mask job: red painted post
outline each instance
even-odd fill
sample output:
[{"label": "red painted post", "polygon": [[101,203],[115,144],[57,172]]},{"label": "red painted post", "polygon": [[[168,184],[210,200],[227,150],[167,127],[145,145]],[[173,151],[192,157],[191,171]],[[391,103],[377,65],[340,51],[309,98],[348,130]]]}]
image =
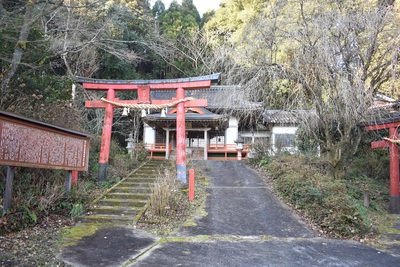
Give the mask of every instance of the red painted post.
[{"label": "red painted post", "polygon": [[72,171],[72,175],[71,184],[72,186],[76,186],[78,181],[78,171]]},{"label": "red painted post", "polygon": [[194,200],[195,192],[195,174],[194,169],[189,169],[189,201],[193,201]]},{"label": "red painted post", "polygon": [[[390,150],[390,204],[389,208],[391,213],[400,213],[400,203],[399,180],[399,150],[395,142],[390,142],[389,146]],[[391,127],[389,130],[389,135],[391,139],[396,140],[398,139],[397,128]]]},{"label": "red painted post", "polygon": [[[101,143],[99,163],[98,178],[98,182],[106,182],[106,175],[108,164],[109,158],[109,154],[111,138],[113,119],[114,108],[112,104],[106,103],[105,114]],[[107,94],[107,100],[113,101],[115,98],[115,90],[109,87]]]},{"label": "red painted post", "polygon": [[[176,158],[177,166],[177,177],[183,184],[187,185],[186,168],[186,139],[185,116],[185,111],[184,102],[177,104],[176,121],[176,140],[177,160]],[[176,91],[176,95],[177,99],[185,99],[185,92],[183,87],[179,87]]]}]

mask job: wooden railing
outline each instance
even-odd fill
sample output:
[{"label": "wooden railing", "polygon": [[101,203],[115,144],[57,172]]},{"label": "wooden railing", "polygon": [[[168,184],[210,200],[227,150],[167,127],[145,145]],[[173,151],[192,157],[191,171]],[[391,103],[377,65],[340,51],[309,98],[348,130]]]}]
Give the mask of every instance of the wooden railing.
[{"label": "wooden railing", "polygon": [[211,151],[215,150],[219,151],[228,150],[236,150],[236,144],[208,144],[207,147],[207,151]]},{"label": "wooden railing", "polygon": [[[207,146],[208,160],[238,160],[237,153],[237,144],[208,144]],[[150,152],[150,158],[155,159],[165,159],[166,151],[166,143],[157,143],[155,144],[144,144],[145,149]],[[244,145],[242,152],[242,159],[246,159],[248,155],[249,145]],[[171,155],[172,148],[172,144],[170,142],[169,147],[169,155]]]},{"label": "wooden railing", "polygon": [[[150,152],[150,158],[155,159],[165,159],[166,151],[166,144],[164,143],[156,143],[154,144],[146,144],[145,143],[144,148]],[[169,150],[168,148],[169,153],[168,153],[170,156],[172,149],[172,143],[169,144]]]},{"label": "wooden railing", "polygon": [[[209,144],[208,146],[207,144],[208,159],[211,160],[236,160],[238,159],[237,154],[237,145],[235,144]],[[245,145],[243,146],[242,155],[242,159],[246,159],[248,154],[249,149],[249,145]]]}]

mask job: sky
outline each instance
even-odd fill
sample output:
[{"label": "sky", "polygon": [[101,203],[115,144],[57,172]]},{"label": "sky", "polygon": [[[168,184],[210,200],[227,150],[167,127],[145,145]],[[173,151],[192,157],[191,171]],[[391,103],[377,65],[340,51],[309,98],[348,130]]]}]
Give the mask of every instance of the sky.
[{"label": "sky", "polygon": [[[193,2],[197,9],[201,17],[208,9],[217,10],[219,7],[220,0],[193,0]],[[162,0],[165,5],[165,8],[168,9],[172,0]],[[156,0],[150,0],[150,3],[152,7]],[[181,0],[177,0],[177,1],[180,5],[182,2]]]}]

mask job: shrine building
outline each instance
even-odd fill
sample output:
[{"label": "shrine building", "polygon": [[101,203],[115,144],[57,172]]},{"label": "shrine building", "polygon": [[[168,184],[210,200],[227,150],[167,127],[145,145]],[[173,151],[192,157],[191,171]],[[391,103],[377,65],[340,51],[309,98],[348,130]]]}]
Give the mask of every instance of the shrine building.
[{"label": "shrine building", "polygon": [[[196,99],[207,99],[207,106],[203,107],[185,108],[186,132],[186,152],[188,157],[207,160],[238,160],[238,154],[237,147],[243,142],[243,149],[241,153],[241,158],[246,159],[249,155],[249,145],[253,143],[258,139],[267,139],[269,135],[262,126],[262,117],[263,107],[262,102],[253,102],[246,99],[240,86],[229,86],[213,85],[207,89],[185,90],[185,97],[192,97]],[[144,125],[143,142],[146,149],[150,151],[150,157],[156,159],[168,159],[174,156],[174,151],[176,147],[175,141],[176,117],[176,108],[171,107],[161,112],[151,113],[143,117]],[[158,100],[164,100],[174,98],[174,92],[166,91],[155,91],[151,92],[151,99]],[[248,116],[243,116],[239,113],[246,113]]]}]

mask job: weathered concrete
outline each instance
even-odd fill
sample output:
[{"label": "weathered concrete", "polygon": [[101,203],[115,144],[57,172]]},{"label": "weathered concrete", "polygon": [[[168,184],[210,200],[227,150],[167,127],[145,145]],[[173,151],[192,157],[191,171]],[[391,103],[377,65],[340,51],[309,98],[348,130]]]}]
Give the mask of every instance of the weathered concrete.
[{"label": "weathered concrete", "polygon": [[152,266],[211,266],[216,267],[221,266],[241,266],[262,267],[266,266],[283,267],[299,267],[322,266],[327,267],[331,266],[352,267],[358,266],[362,267],[383,266],[399,266],[400,259],[359,244],[354,242],[315,239],[287,239],[256,242],[249,241],[233,242],[214,242],[194,243],[186,242],[170,243],[157,247],[150,253],[134,264],[135,267]]},{"label": "weathered concrete", "polygon": [[215,266],[307,266],[375,266],[379,267],[390,266],[400,266],[400,255],[383,252],[353,241],[332,240],[319,237],[278,199],[274,196],[260,175],[246,167],[243,162],[233,161],[207,161],[210,170],[206,172],[211,180],[206,208],[207,216],[196,221],[196,226],[183,228],[160,244],[153,247],[157,239],[136,229],[112,227],[99,231],[93,236],[84,239],[76,246],[67,248],[61,255],[63,260],[74,266]]},{"label": "weathered concrete", "polygon": [[316,235],[278,199],[270,192],[264,180],[259,174],[245,166],[244,162],[230,161],[208,161],[208,165],[211,169],[206,174],[211,177],[211,183],[209,191],[210,195],[207,200],[206,207],[208,215],[197,222],[198,226],[182,229],[180,235],[200,235],[221,234],[242,235],[246,236],[257,235],[267,235],[277,237],[312,237]]},{"label": "weathered concrete", "polygon": [[71,265],[76,266],[121,266],[130,259],[135,258],[139,255],[155,242],[158,240],[158,239],[144,231],[132,228],[133,227],[115,226],[104,227],[100,229],[93,235],[82,238],[77,245],[70,246],[65,248],[58,257],[58,258]]},{"label": "weathered concrete", "polygon": [[400,266],[400,258],[353,241],[330,240],[319,237],[311,230],[278,199],[273,195],[260,175],[245,166],[244,162],[230,161],[207,161],[210,170],[205,173],[211,178],[210,193],[206,207],[207,216],[197,221],[197,226],[183,228],[165,244],[155,247],[150,251],[137,259],[131,266],[268,266],[353,266]]}]

